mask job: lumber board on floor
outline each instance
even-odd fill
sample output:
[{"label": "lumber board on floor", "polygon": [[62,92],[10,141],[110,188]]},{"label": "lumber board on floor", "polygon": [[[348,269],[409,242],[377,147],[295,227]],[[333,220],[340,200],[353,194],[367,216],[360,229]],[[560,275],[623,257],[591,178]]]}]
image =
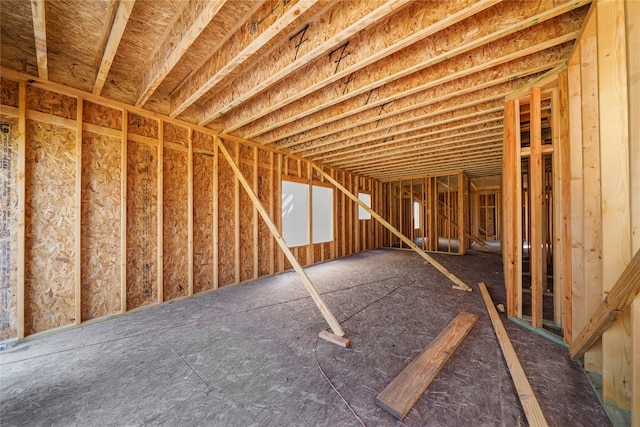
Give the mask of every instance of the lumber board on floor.
[{"label": "lumber board on floor", "polygon": [[515,386],[529,425],[534,426],[547,426],[548,424],[533,391],[506,331],[492,300],[484,283],[480,281],[479,286],[497,338],[501,347],[505,360]]},{"label": "lumber board on floor", "polygon": [[467,312],[461,312],[429,345],[426,349],[401,372],[376,398],[376,403],[397,418],[402,420],[407,414],[435,378],[478,320],[478,316]]}]

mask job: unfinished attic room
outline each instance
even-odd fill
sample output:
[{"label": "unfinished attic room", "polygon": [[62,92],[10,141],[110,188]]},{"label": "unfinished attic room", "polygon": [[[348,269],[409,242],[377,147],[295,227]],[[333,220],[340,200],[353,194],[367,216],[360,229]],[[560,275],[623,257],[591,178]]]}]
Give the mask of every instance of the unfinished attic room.
[{"label": "unfinished attic room", "polygon": [[5,426],[585,426],[640,426],[640,0],[0,0],[0,425]]}]

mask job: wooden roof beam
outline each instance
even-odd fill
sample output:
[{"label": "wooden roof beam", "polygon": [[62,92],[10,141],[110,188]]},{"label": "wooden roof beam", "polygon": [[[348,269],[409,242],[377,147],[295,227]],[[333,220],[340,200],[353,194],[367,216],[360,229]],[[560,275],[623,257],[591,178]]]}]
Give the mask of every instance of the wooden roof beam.
[{"label": "wooden roof beam", "polygon": [[[329,145],[338,144],[345,141],[347,145],[357,145],[381,139],[393,142],[398,137],[405,138],[409,138],[418,131],[420,136],[424,130],[476,117],[504,111],[504,104],[497,99],[492,102],[481,104],[480,108],[473,106],[451,111],[432,117],[419,118],[411,122],[377,131],[375,129],[350,137],[334,140],[324,144],[322,143],[312,144],[310,148],[316,148],[323,145]],[[289,152],[298,153],[304,149],[294,149]],[[314,150],[313,153],[320,152]]]},{"label": "wooden roof beam", "polygon": [[485,130],[488,127],[495,127],[502,124],[502,115],[495,113],[493,117],[483,118],[480,120],[471,118],[459,120],[460,124],[453,126],[436,126],[436,129],[428,132],[415,132],[400,136],[392,140],[378,139],[377,142],[370,140],[362,141],[357,144],[346,144],[340,147],[334,147],[328,156],[322,156],[325,160],[330,158],[339,157],[344,160],[348,155],[349,151],[369,150],[376,149],[377,151],[394,149],[401,144],[406,147],[409,141],[418,139],[420,142],[426,138],[439,134],[472,127],[483,126]]},{"label": "wooden roof beam", "polygon": [[453,97],[467,97],[474,98],[485,97],[487,93],[495,94],[501,91],[511,91],[522,84],[522,80],[528,81],[532,80],[531,75],[537,76],[555,64],[562,62],[570,46],[555,46],[555,47],[490,68],[462,78],[448,81],[436,86],[430,85],[424,90],[409,96],[395,98],[403,94],[393,94],[384,104],[364,106],[357,103],[357,98],[353,98],[326,110],[321,111],[305,117],[294,123],[283,126],[258,137],[257,143],[274,143],[279,147],[287,147],[293,145],[291,141],[302,142],[327,136],[340,131],[345,131],[363,124],[374,123],[380,130],[387,124],[395,123],[408,116],[416,115],[420,111],[433,109],[435,104],[446,100],[450,102]]},{"label": "wooden roof beam", "polygon": [[46,24],[46,5],[45,0],[31,0],[31,5],[33,26],[38,72],[38,76],[43,79],[48,79],[48,68],[47,47]]},{"label": "wooden roof beam", "polygon": [[227,0],[191,0],[186,7],[157,52],[138,83],[139,93],[138,99],[135,105],[140,106],[144,105],[158,87],[183,56],[189,48],[225,4]]},{"label": "wooden roof beam", "polygon": [[[499,12],[504,21],[496,24],[500,27],[487,35],[486,26],[495,24],[491,21],[478,24],[479,19],[474,18],[473,22],[462,22],[443,28],[432,38],[425,39],[400,52],[396,53],[383,61],[378,61],[367,68],[367,73],[355,73],[363,67],[359,63],[334,73],[332,68],[330,77],[322,79],[321,69],[306,73],[306,78],[278,83],[264,94],[243,105],[223,118],[222,127],[228,132],[244,128],[243,135],[249,139],[289,122],[358,95],[365,95],[365,101],[372,90],[415,73],[419,74],[428,68],[457,56],[506,37],[540,22],[533,33],[538,35],[538,41],[548,39],[548,35],[568,32],[579,31],[581,22],[574,14],[566,12],[589,0],[566,3],[523,20],[518,8],[505,8]],[[518,38],[510,38],[507,46],[501,46],[498,50],[512,52],[524,46],[519,39],[531,39],[531,34],[522,33]],[[370,51],[349,50],[349,59],[358,55],[368,57],[374,53]],[[473,35],[460,41],[459,32]],[[434,80],[428,76],[421,75],[421,82]],[[302,105],[289,105],[303,98]],[[377,90],[371,100],[375,100],[380,95]],[[319,92],[312,97],[308,96],[315,91]],[[343,77],[350,81],[346,86]],[[466,69],[476,64],[468,63]],[[434,50],[434,46],[438,46],[438,54]],[[353,72],[355,79],[348,78]],[[485,57],[486,52],[478,52]],[[270,99],[278,99],[273,104]],[[543,22],[552,19],[552,23]],[[278,93],[276,97],[270,93]]]},{"label": "wooden roof beam", "polygon": [[[328,18],[310,23],[301,34],[299,40],[297,35],[283,45],[272,55],[273,59],[245,72],[238,80],[238,85],[233,85],[212,98],[207,100],[202,112],[201,125],[219,117],[303,67],[308,68],[300,75],[316,74],[316,80],[327,81],[335,81],[350,71],[338,70],[342,61],[335,63],[331,53],[343,46],[366,45],[371,43],[371,47],[359,49],[358,55],[365,50],[369,53],[355,59],[355,55],[344,62],[358,62],[357,68],[362,68],[436,32],[440,28],[467,17],[502,0],[484,0],[480,2],[464,0],[464,5],[458,11],[456,2],[445,2],[435,3],[431,6],[443,9],[440,13],[426,14],[416,14],[415,7],[404,9],[383,22],[377,23],[397,11],[409,1],[402,0],[395,2],[385,1],[374,9],[375,3],[371,1],[359,2],[341,2],[330,11]],[[398,33],[383,28],[396,28],[411,19],[416,26],[420,24],[424,27],[405,38],[398,39]],[[308,47],[319,46],[307,52],[304,45],[296,45],[306,39],[310,40]],[[376,37],[360,33],[368,27],[372,27],[370,31]],[[303,55],[299,57],[298,47],[304,51]],[[284,80],[284,86],[292,83]],[[437,20],[446,15],[444,21]],[[426,21],[415,23],[416,19]],[[379,46],[388,46],[382,50]]]},{"label": "wooden roof beam", "polygon": [[292,0],[288,2],[278,2],[268,1],[252,15],[253,19],[243,24],[239,30],[210,58],[196,71],[185,82],[172,97],[170,117],[175,117],[198,100],[225,77],[242,65],[244,61],[259,50],[296,20],[306,11],[316,4],[318,0]]},{"label": "wooden roof beam", "polygon": [[120,0],[113,24],[103,53],[93,90],[93,95],[100,95],[105,83],[124,32],[132,10],[136,0]]},{"label": "wooden roof beam", "polygon": [[364,176],[370,176],[380,180],[393,177],[413,175],[428,174],[433,174],[437,172],[446,172],[464,170],[471,167],[484,168],[487,166],[491,167],[491,162],[495,163],[495,168],[498,172],[501,167],[501,152],[478,154],[472,157],[453,158],[436,161],[428,161],[411,163],[407,163],[401,166],[393,168],[385,168],[381,166],[378,171],[370,171]]}]

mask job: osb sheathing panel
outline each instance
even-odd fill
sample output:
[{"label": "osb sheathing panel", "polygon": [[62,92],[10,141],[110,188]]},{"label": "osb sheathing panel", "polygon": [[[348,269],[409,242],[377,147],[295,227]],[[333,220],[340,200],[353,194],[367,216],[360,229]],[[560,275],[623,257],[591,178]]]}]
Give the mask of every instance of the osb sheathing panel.
[{"label": "osb sheathing panel", "polygon": [[121,218],[120,214],[121,204],[121,155],[122,143],[120,139],[83,131],[82,150],[82,199],[81,222],[81,273],[82,321],[118,312],[121,307],[121,284],[120,269],[121,257],[120,238]]},{"label": "osb sheathing panel", "polygon": [[187,128],[174,125],[170,123],[165,122],[163,123],[164,129],[164,142],[172,143],[180,145],[186,148],[188,147],[188,132]]},{"label": "osb sheathing panel", "polygon": [[158,139],[158,121],[132,113],[128,114],[128,133]]},{"label": "osb sheathing panel", "polygon": [[[246,191],[240,186],[239,197],[240,217],[240,282],[254,278],[254,249],[253,204]],[[240,163],[240,170],[244,177],[250,184],[253,187],[254,174],[252,166],[242,163]],[[243,152],[253,153],[249,146],[249,150],[240,149],[241,157]]]},{"label": "osb sheathing panel", "polygon": [[75,321],[74,281],[75,255],[74,232],[75,169],[75,131],[53,125],[39,123],[28,120],[26,131],[26,191],[25,212],[26,216],[25,269],[25,333],[30,334],[70,324]]},{"label": "osb sheathing panel", "polygon": [[63,118],[75,120],[77,114],[76,99],[71,97],[53,92],[43,90],[39,88],[31,86],[27,86],[27,108],[31,110],[47,113]]},{"label": "osb sheathing panel", "polygon": [[194,285],[194,293],[214,288],[213,275],[214,271],[213,246],[213,186],[214,158],[208,155],[194,154],[193,159],[193,217]]},{"label": "osb sheathing panel", "polygon": [[[218,186],[218,215],[219,249],[218,247],[219,261],[219,287],[235,282],[235,240],[234,199],[234,173],[232,169],[225,159],[220,154],[219,161]],[[227,150],[232,156],[235,151],[232,144],[224,143]]]},{"label": "osb sheathing panel", "polygon": [[33,21],[30,2],[19,0],[2,0],[1,4],[2,12],[0,15],[0,40],[2,40],[1,53],[1,65],[8,68],[25,72],[34,75],[38,75],[34,37]]},{"label": "osb sheathing panel", "polygon": [[157,289],[157,173],[158,158],[156,147],[129,141],[127,151],[127,298],[127,309],[133,309],[156,301]]},{"label": "osb sheathing panel", "polygon": [[83,122],[116,130],[122,130],[122,111],[85,101],[83,101]]},{"label": "osb sheathing panel", "polygon": [[19,84],[17,81],[13,81],[0,78],[0,105],[4,105],[14,107],[18,107],[18,88]]},{"label": "osb sheathing panel", "polygon": [[193,142],[192,143],[194,149],[198,149],[207,150],[213,152],[214,146],[214,137],[210,135],[205,134],[198,132],[193,132],[192,138]]},{"label": "osb sheathing panel", "polygon": [[189,212],[187,200],[188,186],[188,153],[165,148],[163,158],[163,240],[163,275],[164,299],[168,300],[188,294],[188,243],[189,239],[188,228],[188,218]]},{"label": "osb sheathing panel", "polygon": [[[15,338],[17,334],[18,321],[17,316],[17,265],[18,243],[17,239],[18,231],[18,198],[17,189],[18,183],[17,166],[18,148],[16,139],[18,122],[16,118],[0,115],[0,340]],[[5,86],[3,85],[3,96]]]}]

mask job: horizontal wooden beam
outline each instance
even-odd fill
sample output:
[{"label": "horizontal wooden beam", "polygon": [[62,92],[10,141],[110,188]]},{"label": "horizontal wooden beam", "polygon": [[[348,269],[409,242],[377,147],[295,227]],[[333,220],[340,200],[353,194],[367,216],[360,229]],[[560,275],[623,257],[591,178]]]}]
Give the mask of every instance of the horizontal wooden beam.
[{"label": "horizontal wooden beam", "polygon": [[638,251],[627,266],[613,286],[606,294],[602,302],[589,319],[582,330],[570,346],[569,353],[572,359],[576,359],[582,357],[626,308],[630,306],[636,296],[640,291],[640,251]]},{"label": "horizontal wooden beam", "polygon": [[136,0],[120,0],[113,24],[106,44],[94,85],[93,94],[100,95],[104,86],[117,51],[132,10]]}]

